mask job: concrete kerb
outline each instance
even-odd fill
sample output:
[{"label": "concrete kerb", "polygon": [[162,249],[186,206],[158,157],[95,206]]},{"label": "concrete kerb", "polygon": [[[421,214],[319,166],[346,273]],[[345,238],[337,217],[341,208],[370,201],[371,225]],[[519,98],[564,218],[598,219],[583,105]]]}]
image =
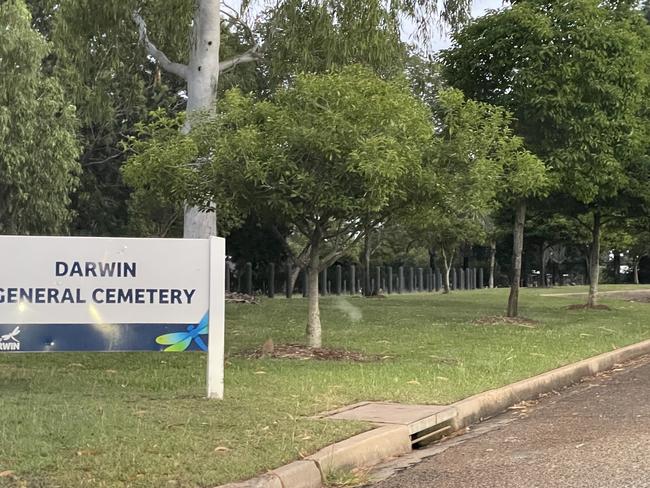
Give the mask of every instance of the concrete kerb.
[{"label": "concrete kerb", "polygon": [[[411,452],[411,443],[409,427],[405,425],[386,425],[326,447],[303,460],[294,462],[251,480],[223,485],[218,488],[318,488],[330,472],[338,469],[360,467],[369,467],[391,458]],[[541,394],[560,389],[575,383],[581,379],[612,368],[618,364],[650,353],[650,340],[648,340],[572,364],[499,388],[483,392],[448,406],[456,409],[457,415],[451,423],[453,430],[458,430],[497,414],[520,401],[535,399]]]},{"label": "concrete kerb", "polygon": [[391,458],[400,456],[411,451],[411,442],[408,426],[400,425],[389,425],[380,427],[326,447],[302,460],[294,462],[279,468],[259,477],[246,481],[224,485],[218,488],[319,488],[330,473],[343,469],[352,469],[356,467],[369,467]]},{"label": "concrete kerb", "polygon": [[648,340],[561,367],[552,371],[499,388],[486,391],[457,402],[452,405],[457,411],[457,415],[452,422],[453,430],[459,430],[482,419],[496,415],[511,406],[522,401],[536,398],[541,394],[560,389],[575,383],[581,379],[612,368],[617,364],[650,353],[650,340]]},{"label": "concrete kerb", "polygon": [[402,455],[411,451],[411,441],[408,426],[402,425],[387,425],[358,435],[351,438],[329,446],[306,458],[316,462],[324,479],[328,474],[337,470],[366,466],[372,466],[386,459]]}]

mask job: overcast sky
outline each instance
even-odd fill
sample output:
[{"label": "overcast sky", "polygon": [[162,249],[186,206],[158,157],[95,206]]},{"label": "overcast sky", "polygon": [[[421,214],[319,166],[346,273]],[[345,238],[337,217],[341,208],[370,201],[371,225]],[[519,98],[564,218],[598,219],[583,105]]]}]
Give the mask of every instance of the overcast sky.
[{"label": "overcast sky", "polygon": [[[500,8],[504,6],[503,0],[474,0],[472,6],[472,16],[476,17],[480,16],[487,10]],[[449,47],[450,43],[449,37],[444,33],[438,35],[432,40],[431,45],[432,49],[436,50]],[[406,40],[408,40],[408,34],[406,34]]]},{"label": "overcast sky", "polygon": [[[474,0],[472,7],[472,15],[475,17],[482,15],[487,9],[497,9],[503,7],[503,0]],[[445,33],[441,33],[432,38],[431,47],[434,50],[442,49],[448,47],[450,42],[448,37]],[[403,34],[405,41],[413,41],[410,38],[414,29],[413,27],[405,26]],[[236,9],[239,9],[242,0],[225,0],[226,4]]]}]

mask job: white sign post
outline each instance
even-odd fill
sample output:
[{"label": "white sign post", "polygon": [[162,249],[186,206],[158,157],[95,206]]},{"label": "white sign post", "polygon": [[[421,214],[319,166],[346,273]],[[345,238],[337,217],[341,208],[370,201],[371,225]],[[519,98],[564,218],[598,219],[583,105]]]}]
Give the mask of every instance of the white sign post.
[{"label": "white sign post", "polygon": [[119,238],[0,236],[0,352],[121,351],[161,350],[168,351],[202,350],[208,352],[207,379],[207,397],[223,398],[224,334],[225,240],[214,237],[205,240],[181,239],[137,239]]},{"label": "white sign post", "polygon": [[224,365],[225,325],[225,239],[212,237],[209,241],[210,274],[209,279],[209,324],[208,347],[207,376],[207,398],[213,398],[222,399],[224,395]]}]

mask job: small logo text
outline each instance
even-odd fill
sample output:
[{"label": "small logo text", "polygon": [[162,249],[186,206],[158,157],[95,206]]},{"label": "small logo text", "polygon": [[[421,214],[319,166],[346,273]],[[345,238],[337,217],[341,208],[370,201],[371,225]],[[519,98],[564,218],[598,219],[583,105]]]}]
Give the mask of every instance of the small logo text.
[{"label": "small logo text", "polygon": [[0,335],[0,351],[20,351],[20,342],[17,337],[20,333],[20,327],[16,326],[13,331],[7,334]]}]

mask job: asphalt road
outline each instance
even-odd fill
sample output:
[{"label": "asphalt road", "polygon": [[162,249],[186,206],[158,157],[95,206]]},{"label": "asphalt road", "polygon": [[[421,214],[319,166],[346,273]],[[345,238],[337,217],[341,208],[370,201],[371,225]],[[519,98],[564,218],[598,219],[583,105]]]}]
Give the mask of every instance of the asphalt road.
[{"label": "asphalt road", "polygon": [[[467,434],[419,451],[416,457],[432,456],[377,483],[372,488],[498,488],[526,487],[561,488],[580,487],[599,488],[650,487],[650,357],[645,357],[586,380],[557,394],[551,394],[534,403],[523,404],[498,417],[481,424]],[[481,435],[471,434],[474,430],[484,431]]]}]

